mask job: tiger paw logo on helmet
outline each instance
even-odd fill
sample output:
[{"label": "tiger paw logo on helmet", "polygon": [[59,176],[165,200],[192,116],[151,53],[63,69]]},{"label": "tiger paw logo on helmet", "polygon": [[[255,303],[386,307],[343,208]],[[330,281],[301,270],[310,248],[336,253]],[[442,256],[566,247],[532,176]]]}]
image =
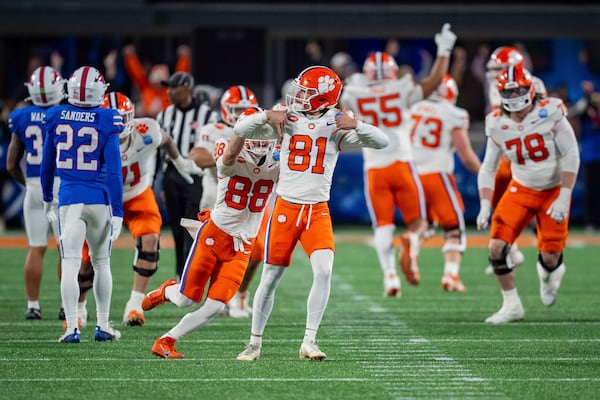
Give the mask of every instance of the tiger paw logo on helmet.
[{"label": "tiger paw logo on helmet", "polygon": [[318,78],[318,88],[317,88],[319,93],[326,93],[334,90],[335,88],[335,80],[331,77],[327,75]]}]

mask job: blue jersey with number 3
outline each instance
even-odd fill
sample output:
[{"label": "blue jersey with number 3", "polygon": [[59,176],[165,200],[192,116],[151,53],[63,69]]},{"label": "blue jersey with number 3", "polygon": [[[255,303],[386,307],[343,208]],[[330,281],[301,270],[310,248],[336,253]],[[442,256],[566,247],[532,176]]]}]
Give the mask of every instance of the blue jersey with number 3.
[{"label": "blue jersey with number 3", "polygon": [[122,117],[116,109],[95,107],[89,108],[78,107],[66,104],[47,109],[44,121],[44,130],[45,136],[41,169],[41,180],[44,201],[48,202],[53,200],[53,177],[55,170],[61,181],[58,196],[59,206],[79,203],[90,204],[104,204],[111,205],[115,216],[123,217],[122,198],[123,191],[119,137],[124,128]]},{"label": "blue jersey with number 3", "polygon": [[11,132],[17,135],[25,147],[26,159],[26,177],[40,177],[40,167],[42,159],[43,145],[43,127],[42,123],[48,107],[44,107],[35,105],[25,107],[16,109],[9,114],[9,128]]}]

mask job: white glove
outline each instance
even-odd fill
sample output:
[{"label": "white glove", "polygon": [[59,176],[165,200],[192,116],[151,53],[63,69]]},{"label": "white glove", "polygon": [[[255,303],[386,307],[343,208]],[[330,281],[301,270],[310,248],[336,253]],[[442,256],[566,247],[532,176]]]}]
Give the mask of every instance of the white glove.
[{"label": "white glove", "polygon": [[111,219],[111,226],[112,230],[111,237],[111,241],[115,241],[119,236],[121,231],[123,222],[123,218],[122,217],[112,216]]},{"label": "white glove", "polygon": [[451,25],[449,23],[445,23],[443,26],[441,31],[435,35],[434,39],[437,46],[437,56],[439,57],[441,56],[450,57],[453,48],[457,37],[450,29]]},{"label": "white glove", "polygon": [[570,204],[571,193],[571,189],[565,187],[561,187],[560,192],[558,196],[550,206],[545,214],[552,216],[550,217],[558,223],[562,223],[566,219],[569,212]]},{"label": "white glove", "polygon": [[56,223],[58,219],[58,206],[57,202],[53,200],[54,201],[48,202],[44,202],[44,212],[49,223],[52,224]]},{"label": "white glove", "polygon": [[478,215],[476,219],[477,227],[478,230],[482,230],[487,228],[489,224],[489,219],[491,212],[491,205],[490,200],[486,199],[482,199],[480,202],[480,210]]},{"label": "white glove", "polygon": [[191,184],[194,181],[191,175],[197,175],[201,176],[204,172],[202,168],[198,167],[196,163],[192,160],[184,158],[180,155],[181,156],[171,161],[181,176],[185,179],[187,183]]},{"label": "white glove", "polygon": [[244,248],[244,244],[251,245],[251,243],[248,239],[246,235],[244,233],[240,233],[239,236],[233,236],[234,248],[235,252],[241,252],[246,253],[246,249]]}]

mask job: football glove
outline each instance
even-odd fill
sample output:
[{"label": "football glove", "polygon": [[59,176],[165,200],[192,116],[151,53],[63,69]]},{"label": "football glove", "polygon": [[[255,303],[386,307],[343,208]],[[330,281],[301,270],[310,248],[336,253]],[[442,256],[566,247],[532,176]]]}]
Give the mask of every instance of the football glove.
[{"label": "football glove", "polygon": [[456,41],[457,36],[450,30],[451,25],[449,23],[445,23],[443,26],[441,31],[435,35],[434,39],[437,46],[437,56],[439,57],[441,56],[450,57],[453,48]]},{"label": "football glove", "polygon": [[188,184],[192,184],[194,181],[191,175],[197,175],[202,176],[204,172],[202,168],[198,167],[196,163],[192,160],[184,158],[180,154],[180,156],[172,161],[173,165],[174,165],[178,172],[184,179]]},{"label": "football glove", "polygon": [[53,200],[54,201],[48,202],[44,202],[44,212],[49,223],[52,224],[56,223],[58,219],[58,206],[57,202]]},{"label": "football glove", "polygon": [[119,236],[121,231],[123,222],[123,218],[122,217],[112,216],[111,219],[111,226],[112,230],[111,237],[111,241],[115,241]]},{"label": "football glove", "polygon": [[550,206],[546,213],[548,215],[558,223],[562,223],[566,219],[569,212],[571,192],[571,189],[565,187],[561,187],[560,192],[558,196]]},{"label": "football glove", "polygon": [[491,212],[491,205],[490,200],[486,199],[482,199],[480,203],[480,210],[477,216],[476,221],[478,230],[482,230],[487,228],[489,224],[489,219]]}]

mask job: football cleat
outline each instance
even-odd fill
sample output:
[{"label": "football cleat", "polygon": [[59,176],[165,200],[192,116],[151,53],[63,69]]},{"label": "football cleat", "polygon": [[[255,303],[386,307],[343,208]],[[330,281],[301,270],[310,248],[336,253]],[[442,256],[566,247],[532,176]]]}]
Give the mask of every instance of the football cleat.
[{"label": "football cleat", "polygon": [[384,278],[384,296],[389,297],[400,297],[401,293],[400,288],[401,290],[401,284],[398,275],[394,272],[387,274]]},{"label": "football cleat", "polygon": [[176,340],[168,336],[164,338],[157,338],[154,343],[152,347],[152,353],[162,358],[169,359],[178,359],[185,358],[185,356],[176,350],[175,345]]},{"label": "football cleat", "polygon": [[76,328],[71,332],[72,331],[66,331],[58,340],[59,343],[80,343],[80,335],[79,330],[80,329]]},{"label": "football cleat", "polygon": [[26,310],[25,315],[25,319],[30,320],[40,320],[42,319],[41,314],[41,310],[39,309],[34,308],[30,308]]},{"label": "football cleat", "polygon": [[500,324],[517,321],[523,320],[525,313],[522,305],[520,301],[512,306],[503,305],[501,309],[497,312],[492,315],[485,320],[486,323],[495,324]]},{"label": "football cleat", "polygon": [[558,290],[560,286],[562,278],[566,272],[566,268],[564,264],[561,264],[558,268],[551,272],[545,270],[539,262],[537,262],[536,266],[540,283],[540,297],[543,304],[549,307],[555,304],[557,297]]},{"label": "football cleat", "polygon": [[242,292],[244,293],[237,292],[232,299],[228,302],[227,307],[227,311],[229,316],[235,318],[247,318],[251,317],[252,313],[252,309],[248,304],[250,295],[248,291]]},{"label": "football cleat", "polygon": [[321,351],[316,343],[312,342],[303,342],[300,348],[299,353],[299,358],[319,361],[325,359],[327,355]]},{"label": "football cleat", "polygon": [[401,238],[402,242],[403,248],[401,253],[399,262],[401,270],[409,284],[414,285],[418,285],[420,280],[420,275],[417,263],[417,256],[411,256],[411,249],[412,245],[410,236],[408,233],[404,233]]},{"label": "football cleat", "polygon": [[128,312],[126,309],[123,320],[123,324],[129,326],[143,326],[145,322],[145,318],[143,314],[143,311],[139,310],[132,310]]},{"label": "football cleat", "polygon": [[245,349],[241,353],[240,352],[236,358],[236,360],[241,361],[254,361],[259,359],[260,357],[261,349],[259,345],[255,345],[250,343],[248,343]]},{"label": "football cleat", "polygon": [[103,342],[108,341],[117,341],[120,339],[121,335],[120,331],[116,330],[112,326],[108,326],[106,329],[102,329],[100,326],[96,326],[95,337],[95,341]]},{"label": "football cleat", "polygon": [[142,309],[145,311],[151,310],[157,306],[164,303],[165,301],[169,301],[165,297],[165,291],[166,287],[176,284],[178,283],[175,279],[171,279],[164,282],[156,289],[148,293],[144,298],[142,302]]},{"label": "football cleat", "polygon": [[441,281],[442,288],[447,291],[454,291],[463,293],[467,290],[466,288],[458,276],[447,273],[445,273]]}]

